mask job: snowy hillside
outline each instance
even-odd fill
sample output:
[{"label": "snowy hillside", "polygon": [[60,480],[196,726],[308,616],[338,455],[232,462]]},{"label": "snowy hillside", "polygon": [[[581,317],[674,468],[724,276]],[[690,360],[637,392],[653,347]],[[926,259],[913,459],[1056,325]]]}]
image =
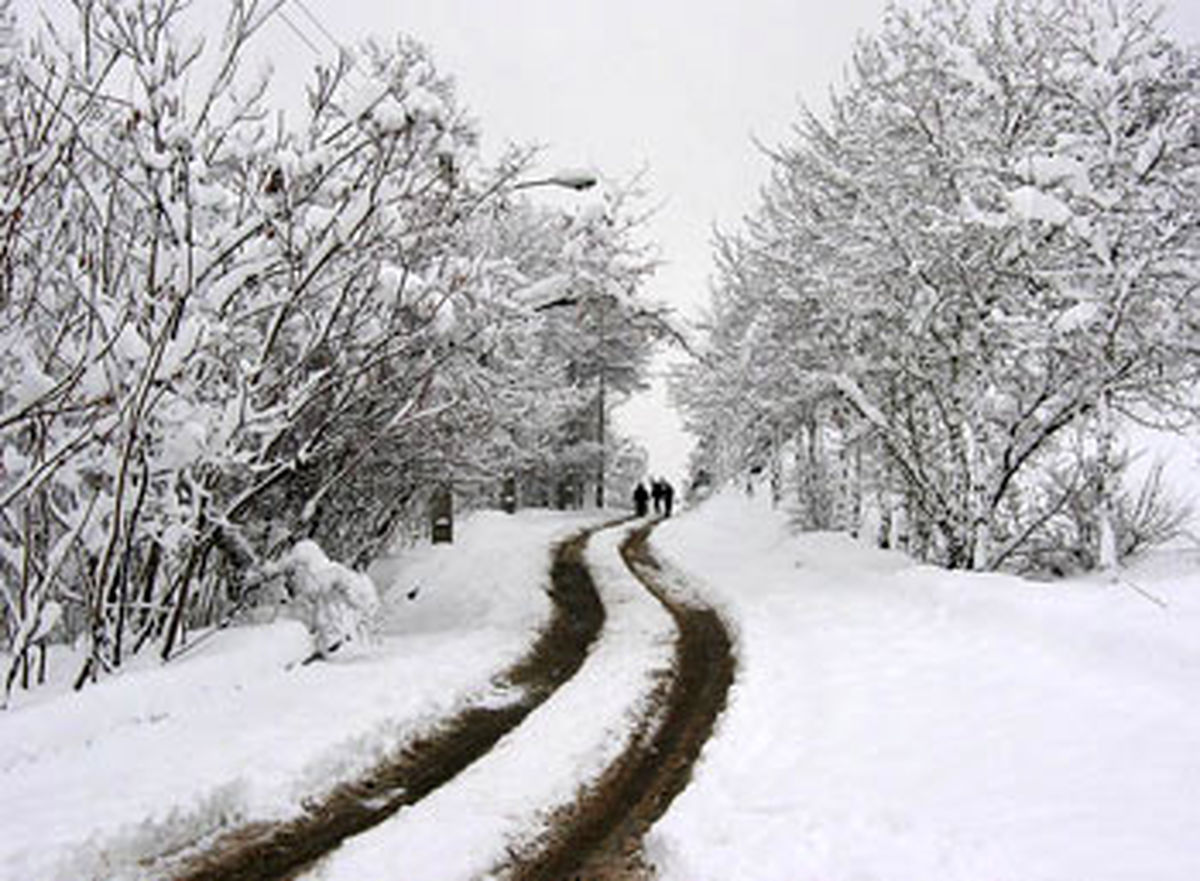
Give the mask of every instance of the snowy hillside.
[{"label": "snowy hillside", "polygon": [[[1185,881],[1199,877],[1200,710],[1200,551],[1161,551],[1127,572],[1128,583],[1034,583],[996,575],[957,574],[914,564],[899,554],[870,550],[839,534],[790,535],[783,516],[752,499],[721,497],[691,516],[667,522],[654,533],[657,550],[684,570],[704,576],[696,587],[726,610],[740,634],[740,676],[716,739],[707,750],[695,781],[652,833],[648,847],[668,880],[741,879],[803,881],[807,879],[1018,879],[1022,881]],[[1135,585],[1165,602],[1163,608],[1137,592]]]}]

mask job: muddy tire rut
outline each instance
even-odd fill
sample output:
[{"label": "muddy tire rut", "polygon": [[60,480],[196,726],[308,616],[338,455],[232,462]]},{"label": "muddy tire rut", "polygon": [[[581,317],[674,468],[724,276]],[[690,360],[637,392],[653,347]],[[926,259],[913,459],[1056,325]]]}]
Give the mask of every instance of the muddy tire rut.
[{"label": "muddy tire rut", "polygon": [[[369,829],[451,780],[490,749],[578,671],[604,624],[605,612],[582,556],[587,540],[603,526],[583,531],[555,547],[551,572],[552,616],[527,655],[496,681],[511,688],[517,698],[507,706],[468,708],[419,740],[409,743],[370,773],[304,805],[305,813],[287,822],[249,824],[221,833],[193,851],[162,858],[144,867],[155,877],[177,881],[288,881],[296,878],[347,838]],[[646,544],[652,523],[632,533],[620,548],[627,566],[673,617],[678,630],[671,671],[659,682],[650,710],[632,739],[630,748],[570,806],[552,815],[549,829],[500,873],[509,881],[637,881],[653,877],[640,849],[643,836],[690,780],[692,768],[724,707],[735,665],[727,630],[714,610],[681,602],[665,587],[666,577]]]},{"label": "muddy tire rut", "polygon": [[157,877],[178,881],[284,881],[295,878],[348,837],[363,832],[446,783],[487,752],[578,670],[604,624],[604,611],[582,556],[591,528],[557,545],[553,556],[550,593],[553,604],[552,617],[523,659],[496,681],[519,696],[513,703],[497,708],[469,708],[418,741],[408,743],[379,767],[356,781],[339,786],[322,799],[305,802],[303,815],[286,822],[249,824],[218,835],[198,852],[164,859],[147,868]]},{"label": "muddy tire rut", "polygon": [[642,839],[691,779],[692,770],[725,705],[736,667],[729,632],[714,609],[683,602],[669,590],[665,573],[646,543],[654,524],[634,531],[620,549],[627,566],[674,618],[678,631],[671,676],[663,682],[656,697],[661,703],[653,719],[647,719],[629,749],[608,771],[582,794],[576,804],[558,813],[537,849],[505,872],[506,881],[643,881],[654,876],[642,853]]}]

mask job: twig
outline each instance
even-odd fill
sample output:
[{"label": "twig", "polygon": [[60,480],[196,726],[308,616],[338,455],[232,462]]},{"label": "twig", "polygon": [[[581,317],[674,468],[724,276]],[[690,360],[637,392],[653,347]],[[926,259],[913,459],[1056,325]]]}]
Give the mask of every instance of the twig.
[{"label": "twig", "polygon": [[1151,602],[1163,609],[1168,609],[1168,604],[1163,598],[1159,597],[1132,581],[1120,576],[1113,576],[1114,582],[1124,585]]}]

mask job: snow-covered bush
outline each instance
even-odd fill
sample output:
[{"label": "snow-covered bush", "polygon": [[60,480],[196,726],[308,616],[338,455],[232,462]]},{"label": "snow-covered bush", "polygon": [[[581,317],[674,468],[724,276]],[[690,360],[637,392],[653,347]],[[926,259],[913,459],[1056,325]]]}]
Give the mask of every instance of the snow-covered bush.
[{"label": "snow-covered bush", "polygon": [[294,545],[280,560],[279,567],[288,581],[291,597],[288,608],[307,628],[312,636],[315,656],[324,656],[348,643],[369,641],[375,616],[379,609],[379,597],[375,585],[368,576],[329,559],[318,544],[310,540],[302,540]]},{"label": "snow-covered bush", "polygon": [[[1045,490],[1058,500],[1055,512],[1038,532],[1013,555],[1010,565],[1024,572],[1061,576],[1097,568],[1100,556],[1100,531],[1096,516],[1098,484],[1094,462],[1084,461],[1071,470],[1059,469],[1050,473]],[[1123,453],[1118,460],[1117,473],[1124,488],[1116,496],[1114,508],[1115,539],[1119,559],[1123,561],[1151,547],[1166,543],[1183,535],[1192,511],[1189,506],[1170,493],[1163,482],[1163,465],[1155,463],[1139,481],[1130,476],[1131,457]]]}]

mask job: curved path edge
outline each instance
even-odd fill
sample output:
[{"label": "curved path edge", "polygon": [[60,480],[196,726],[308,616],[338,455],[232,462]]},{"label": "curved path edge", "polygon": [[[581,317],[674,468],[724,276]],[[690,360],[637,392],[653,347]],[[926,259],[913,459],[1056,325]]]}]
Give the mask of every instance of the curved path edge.
[{"label": "curved path edge", "polygon": [[715,609],[681,598],[669,587],[665,570],[648,547],[648,538],[656,523],[634,530],[620,547],[625,564],[671,615],[678,630],[673,667],[658,696],[661,704],[645,715],[629,749],[594,783],[583,791],[576,803],[556,813],[536,846],[503,871],[505,881],[560,881],[571,878],[586,878],[590,881],[636,881],[653,875],[643,856],[641,843],[646,833],[690,782],[692,771],[725,706],[737,667],[729,632]]}]

